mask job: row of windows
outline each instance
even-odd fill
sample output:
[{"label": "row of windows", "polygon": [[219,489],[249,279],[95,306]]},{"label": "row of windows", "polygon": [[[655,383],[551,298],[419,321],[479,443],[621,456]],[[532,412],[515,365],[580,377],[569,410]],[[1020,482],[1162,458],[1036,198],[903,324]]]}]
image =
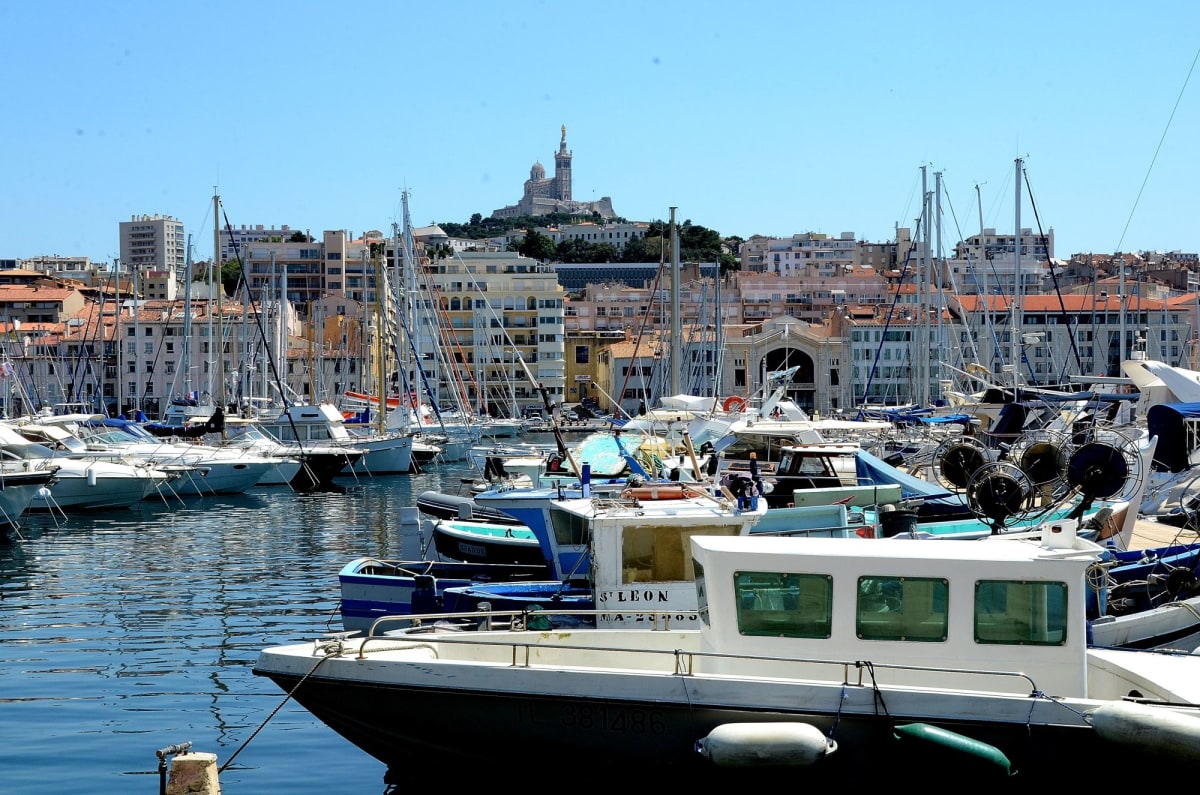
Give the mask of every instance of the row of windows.
[{"label": "row of windows", "polygon": [[[164,372],[169,375],[174,374],[176,370],[176,361],[166,359],[163,363]],[[141,370],[148,374],[154,374],[156,365],[150,361],[141,365]],[[139,363],[135,361],[127,362],[127,373],[135,374],[139,372]],[[296,375],[296,362],[289,361],[286,365],[286,375]],[[209,374],[211,362],[205,361],[196,366],[199,366],[203,374]],[[50,375],[54,375],[56,371],[54,362],[47,362],[45,371]],[[227,360],[224,364],[226,373],[236,373],[232,363]],[[357,369],[356,364],[352,361],[348,363],[347,371],[354,374]],[[340,362],[334,362],[334,372],[340,374],[343,368]],[[31,375],[33,374],[33,367],[31,363],[29,370]],[[114,375],[106,372],[106,378]]]},{"label": "row of windows", "polygon": [[[742,635],[802,638],[830,638],[836,610],[853,609],[856,636],[863,640],[942,642],[949,640],[950,584],[946,579],[879,575],[858,577],[854,606],[834,605],[834,578],[827,574],[766,572],[739,572],[733,577],[739,631]],[[996,579],[973,582],[973,639],[978,644],[1061,646],[1067,641],[1067,585],[1063,583]],[[696,580],[703,578],[702,567],[694,563]],[[701,616],[707,621],[706,604],[701,603]]]}]

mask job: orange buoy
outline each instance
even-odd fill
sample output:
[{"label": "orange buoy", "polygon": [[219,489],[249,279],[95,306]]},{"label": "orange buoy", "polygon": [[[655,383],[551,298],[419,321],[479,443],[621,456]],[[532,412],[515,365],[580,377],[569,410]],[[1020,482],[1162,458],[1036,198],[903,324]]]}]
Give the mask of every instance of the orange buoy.
[{"label": "orange buoy", "polygon": [[623,497],[646,500],[671,500],[682,499],[688,496],[685,487],[674,485],[667,485],[657,486],[651,486],[633,487],[625,489],[622,493]]},{"label": "orange buoy", "polygon": [[737,395],[726,398],[722,405],[723,410],[727,412],[741,412],[746,408],[747,402],[745,398]]}]

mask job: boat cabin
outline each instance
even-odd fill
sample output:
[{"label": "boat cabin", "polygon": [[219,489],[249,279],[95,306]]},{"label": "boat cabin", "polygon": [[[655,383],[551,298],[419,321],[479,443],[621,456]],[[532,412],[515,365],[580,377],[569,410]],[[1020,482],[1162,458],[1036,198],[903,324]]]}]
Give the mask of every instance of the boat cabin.
[{"label": "boat cabin", "polygon": [[[761,489],[770,507],[787,507],[807,502],[797,502],[795,492],[817,490],[820,495],[819,501],[831,502],[838,498],[830,496],[836,491],[844,497],[852,494],[858,498],[857,461],[859,445],[840,443],[817,443],[781,447],[778,462],[762,467],[761,472],[756,462],[731,462],[725,473],[731,477],[748,476],[753,479],[757,470],[762,484]],[[870,489],[865,489],[863,496],[869,497],[878,496]]]},{"label": "boat cabin", "polygon": [[272,418],[260,416],[260,424],[264,431],[277,439],[289,442],[330,444],[336,442],[350,443],[354,441],[345,425],[344,417],[333,405],[324,403],[314,405],[302,404],[288,406]]},{"label": "boat cabin", "polygon": [[[681,618],[686,625],[695,622],[696,596],[689,543],[693,536],[729,536],[749,533],[767,511],[764,502],[755,510],[740,511],[726,499],[703,497],[647,499],[625,498],[584,498],[555,501],[550,505],[551,539],[554,558],[569,579],[591,574],[596,610],[608,611],[597,616],[598,627],[630,627],[643,620],[645,612],[687,611]],[[581,565],[590,562],[590,571],[580,571]]]},{"label": "boat cabin", "polygon": [[690,548],[705,652],[810,660],[873,661],[876,681],[925,683],[914,670],[919,668],[976,672],[1022,671],[1029,677],[995,676],[995,690],[1028,694],[1033,685],[1061,696],[1083,696],[1086,692],[1087,626],[1085,614],[1088,570],[1101,556],[1100,546],[1054,550],[1039,541],[863,540],[836,538],[790,539],[693,536]]}]

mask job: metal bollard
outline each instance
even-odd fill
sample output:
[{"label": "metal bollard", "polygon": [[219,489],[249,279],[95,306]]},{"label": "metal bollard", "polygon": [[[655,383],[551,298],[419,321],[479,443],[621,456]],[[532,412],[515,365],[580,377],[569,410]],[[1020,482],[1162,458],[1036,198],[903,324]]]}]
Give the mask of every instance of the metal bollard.
[{"label": "metal bollard", "polygon": [[185,753],[190,750],[192,743],[189,742],[173,745],[160,749],[156,753],[159,761],[158,765],[158,769],[160,780],[160,795],[166,795],[167,781],[167,770],[166,757],[173,754]]}]

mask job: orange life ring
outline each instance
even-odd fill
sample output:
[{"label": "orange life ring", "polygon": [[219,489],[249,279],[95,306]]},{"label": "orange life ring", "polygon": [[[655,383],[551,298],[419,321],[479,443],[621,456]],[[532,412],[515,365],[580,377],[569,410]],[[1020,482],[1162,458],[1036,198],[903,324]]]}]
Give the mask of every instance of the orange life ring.
[{"label": "orange life ring", "polygon": [[622,493],[623,497],[646,500],[673,500],[682,499],[688,496],[685,487],[674,485],[663,485],[661,486],[647,486],[626,488]]},{"label": "orange life ring", "polygon": [[723,410],[727,412],[740,412],[744,410],[747,404],[746,398],[737,395],[726,398],[722,405]]}]

